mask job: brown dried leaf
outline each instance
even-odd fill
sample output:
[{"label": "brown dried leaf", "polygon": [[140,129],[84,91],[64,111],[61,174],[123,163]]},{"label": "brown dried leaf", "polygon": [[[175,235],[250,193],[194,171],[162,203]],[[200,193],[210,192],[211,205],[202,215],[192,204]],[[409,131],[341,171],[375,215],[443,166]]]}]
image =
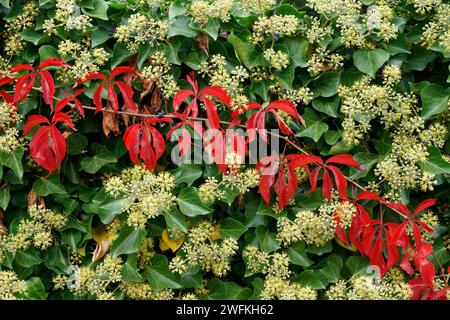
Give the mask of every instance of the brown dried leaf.
[{"label": "brown dried leaf", "polygon": [[37,202],[42,205],[45,205],[44,199],[41,197],[37,195],[37,193],[32,190],[28,193],[27,200],[28,204],[28,208],[29,207],[33,205]]},{"label": "brown dried leaf", "polygon": [[92,258],[92,262],[95,262],[105,256],[108,251],[110,247],[110,242],[107,240],[103,240],[99,243],[97,244]]},{"label": "brown dried leaf", "polygon": [[66,139],[73,133],[69,131],[64,131],[62,134],[62,136]]},{"label": "brown dried leaf", "polygon": [[161,91],[156,87],[152,95],[150,104],[150,108],[151,114],[156,114],[160,109],[161,111],[162,102],[161,95]]},{"label": "brown dried leaf", "polygon": [[207,55],[209,52],[209,39],[207,35],[202,33],[200,33],[197,37],[198,43],[199,41],[199,48],[202,49]]},{"label": "brown dried leaf", "polygon": [[143,85],[145,91],[140,94],[140,101],[151,92],[154,86],[155,82],[152,80],[144,80]]},{"label": "brown dried leaf", "polygon": [[[119,127],[119,122],[116,114],[109,112],[102,111],[103,116],[102,125],[103,130],[105,135],[108,136],[111,131],[117,136],[120,132]],[[109,107],[108,105],[108,110],[113,110]]]},{"label": "brown dried leaf", "polygon": [[9,230],[8,229],[4,223],[4,215],[3,211],[0,210],[0,235],[5,235],[5,236],[9,234]]}]

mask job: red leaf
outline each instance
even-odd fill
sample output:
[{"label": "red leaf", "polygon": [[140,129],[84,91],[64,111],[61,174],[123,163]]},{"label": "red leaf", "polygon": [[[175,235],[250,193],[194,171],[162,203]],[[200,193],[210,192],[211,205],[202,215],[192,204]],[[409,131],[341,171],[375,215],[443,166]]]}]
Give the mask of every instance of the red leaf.
[{"label": "red leaf", "polygon": [[115,81],[114,84],[118,86],[122,94],[126,108],[133,111],[137,111],[138,109],[137,105],[133,100],[133,93],[134,93],[132,88],[126,84],[120,81]]},{"label": "red leaf", "polygon": [[436,204],[436,199],[428,199],[423,201],[416,207],[416,208],[413,214],[413,216],[415,216],[420,212]]},{"label": "red leaf", "polygon": [[163,137],[159,131],[155,128],[151,126],[147,126],[151,134],[152,138],[152,144],[155,150],[155,155],[157,161],[164,153],[165,151],[165,142]]},{"label": "red leaf", "polygon": [[127,128],[127,129],[123,137],[123,140],[128,151],[130,155],[131,160],[134,164],[139,165],[140,142],[141,128],[141,124],[134,124]]},{"label": "red leaf", "polygon": [[411,275],[415,272],[414,271],[410,263],[409,257],[411,253],[407,252],[406,253],[402,259],[399,265],[401,269],[402,269],[410,275]]},{"label": "red leaf", "polygon": [[323,164],[323,162],[321,158],[317,156],[309,154],[291,154],[286,156],[286,158],[291,160],[292,165],[295,167],[301,167],[308,168],[308,165],[314,163]]},{"label": "red leaf", "polygon": [[277,119],[277,123],[282,133],[286,135],[294,135],[294,133],[287,125],[284,121],[279,115],[277,112],[271,110],[270,112],[272,112],[276,118]]},{"label": "red leaf", "polygon": [[111,80],[115,78],[117,76],[125,73],[135,75],[137,76],[137,74],[133,68],[126,66],[118,66],[111,71],[109,78]]},{"label": "red leaf", "polygon": [[109,84],[107,86],[107,91],[108,99],[111,103],[112,107],[115,112],[117,112],[119,108],[119,105],[117,95],[114,89],[113,85]]},{"label": "red leaf", "polygon": [[261,176],[259,190],[263,198],[269,207],[270,201],[270,189],[274,183],[275,179],[275,175],[279,168],[279,159],[278,155],[272,155],[263,158],[257,163],[256,168],[260,175]]},{"label": "red leaf", "polygon": [[25,136],[29,134],[35,126],[39,124],[44,123],[50,124],[49,120],[45,117],[40,115],[33,115],[29,117],[27,122],[26,123],[23,128],[23,135]]},{"label": "red leaf", "polygon": [[319,167],[317,167],[313,169],[313,170],[309,176],[309,177],[311,188],[308,192],[309,193],[311,193],[315,191],[317,187],[318,176],[321,168]]},{"label": "red leaf", "polygon": [[208,127],[212,129],[218,129],[220,126],[220,119],[217,113],[217,109],[215,104],[209,99],[205,97],[199,97],[199,99],[205,103],[208,121],[207,122]]},{"label": "red leaf", "polygon": [[[30,91],[34,82],[34,78],[33,76],[32,78],[30,74],[26,74],[19,78],[19,79],[16,84],[15,88],[14,97],[14,103],[20,102],[20,101],[24,100]],[[31,87],[29,84],[31,81]]]},{"label": "red leaf", "polygon": [[14,100],[13,96],[12,96],[8,93],[0,90],[0,95],[5,101],[6,102],[10,104],[13,104]]},{"label": "red leaf", "polygon": [[275,179],[275,175],[263,175],[260,177],[260,181],[259,190],[262,197],[266,203],[267,207],[271,206],[270,205],[270,191]]},{"label": "red leaf", "polygon": [[69,126],[75,131],[77,131],[75,127],[74,126],[72,119],[65,113],[61,112],[56,112],[53,117],[52,119],[52,123],[54,124],[58,122],[62,122],[67,124]]},{"label": "red leaf", "polygon": [[175,95],[173,101],[173,105],[174,111],[178,111],[179,106],[185,101],[187,97],[192,96],[194,96],[194,92],[190,90],[179,90]]},{"label": "red leaf", "polygon": [[339,154],[341,155],[336,155],[330,158],[325,162],[326,164],[331,163],[342,164],[358,168],[358,170],[362,170],[360,166],[360,163],[355,160],[353,156],[354,155],[346,154]]},{"label": "red leaf", "polygon": [[334,179],[339,195],[340,199],[347,199],[347,181],[345,177],[340,170],[336,167],[332,165],[328,165],[327,168],[328,169],[333,173]]},{"label": "red leaf", "polygon": [[332,185],[332,181],[330,176],[328,172],[328,170],[324,170],[323,177],[323,181],[322,186],[323,196],[327,198],[327,199],[331,199],[331,191],[333,186]]},{"label": "red leaf", "polygon": [[10,72],[13,73],[14,73],[26,70],[30,71],[34,71],[35,70],[31,65],[27,64],[19,64],[12,68]]},{"label": "red leaf", "polygon": [[362,192],[356,197],[356,201],[363,200],[381,200],[382,198],[378,196],[378,195],[373,192],[369,190],[366,190]]},{"label": "red leaf", "polygon": [[59,170],[61,163],[65,156],[66,150],[66,143],[64,138],[60,131],[55,126],[51,125],[39,128],[33,137],[30,142],[30,152],[32,157],[37,164],[47,170],[50,174],[57,169]]},{"label": "red leaf", "polygon": [[140,157],[143,161],[146,169],[151,170],[155,168],[156,166],[156,158],[154,150],[151,148],[151,144],[150,137],[147,130],[143,130],[142,135],[142,137],[140,143]]},{"label": "red leaf", "polygon": [[0,80],[0,87],[10,83],[14,81],[15,79],[16,78],[6,77],[1,77]]},{"label": "red leaf", "polygon": [[285,178],[284,166],[283,168],[281,165],[278,171],[278,177],[274,187],[274,189],[277,195],[278,205],[278,209],[284,208],[287,204],[288,203],[287,184]]},{"label": "red leaf", "polygon": [[106,82],[107,80],[107,79],[103,74],[96,72],[86,75],[83,79],[78,79],[75,84],[74,87],[76,87],[86,82],[93,80],[102,80]]},{"label": "red leaf", "polygon": [[38,70],[41,70],[48,67],[53,67],[58,66],[56,67],[64,66],[68,66],[64,61],[64,60],[57,58],[47,58],[45,61],[38,66]]},{"label": "red leaf", "polygon": [[281,110],[298,120],[302,120],[300,116],[297,111],[295,104],[288,100],[280,100],[269,103],[266,108],[267,110],[272,109],[277,110]]},{"label": "red leaf", "polygon": [[49,105],[52,110],[53,110],[53,99],[55,91],[55,85],[52,77],[50,73],[46,70],[43,70],[38,73],[41,77],[41,86],[45,103]]},{"label": "red leaf", "polygon": [[212,87],[207,87],[203,89],[199,92],[199,95],[209,95],[214,97],[220,100],[225,106],[229,107],[231,102],[231,99],[226,91],[222,87],[218,86],[210,86]]},{"label": "red leaf", "polygon": [[102,92],[106,84],[100,84],[98,88],[95,91],[93,95],[93,101],[96,107],[95,113],[99,112],[102,108],[103,110],[102,97]]},{"label": "red leaf", "polygon": [[400,203],[388,202],[383,202],[385,206],[394,210],[400,211],[408,216],[412,215],[411,214],[408,208],[404,205]]},{"label": "red leaf", "polygon": [[65,156],[66,150],[66,142],[63,135],[61,133],[54,125],[50,125],[49,135],[50,139],[49,138],[51,148],[55,156],[56,161],[58,170],[59,170],[61,162],[63,161]]}]

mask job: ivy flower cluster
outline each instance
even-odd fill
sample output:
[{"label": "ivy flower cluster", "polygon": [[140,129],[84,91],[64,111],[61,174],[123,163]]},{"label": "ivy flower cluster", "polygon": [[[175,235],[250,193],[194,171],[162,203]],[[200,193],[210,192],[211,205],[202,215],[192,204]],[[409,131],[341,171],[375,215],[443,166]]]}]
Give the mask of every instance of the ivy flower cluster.
[{"label": "ivy flower cluster", "polygon": [[163,94],[166,99],[173,97],[175,93],[179,91],[179,87],[174,79],[172,73],[172,69],[171,65],[167,59],[164,52],[158,51],[148,58],[149,63],[147,67],[142,68],[140,73],[144,77],[146,81],[151,82],[156,84]]},{"label": "ivy flower cluster", "polygon": [[223,188],[227,188],[236,191],[240,194],[245,194],[251,189],[259,186],[260,176],[255,168],[246,168],[243,161],[244,160],[241,155],[235,152],[229,150],[226,152],[225,163],[228,167],[226,174],[222,175],[222,180],[219,182],[216,178],[212,177],[208,178],[198,189],[200,198],[206,203],[211,204],[215,201],[223,199],[225,195]]},{"label": "ivy flower cluster", "polygon": [[27,286],[25,281],[19,279],[17,275],[14,271],[6,270],[2,270],[0,273],[0,300],[18,300],[19,296],[27,291]]},{"label": "ivy flower cluster", "polygon": [[212,19],[218,19],[223,22],[228,22],[230,18],[233,5],[233,0],[217,0],[213,1],[209,0],[195,0],[190,7],[189,14],[197,21],[201,23],[205,23]]},{"label": "ivy flower cluster", "polygon": [[58,53],[61,57],[68,58],[75,58],[71,68],[63,68],[61,72],[62,73],[59,78],[65,83],[70,83],[78,79],[84,79],[88,73],[100,72],[100,67],[104,66],[108,59],[109,55],[104,49],[99,47],[95,48],[90,48],[89,40],[84,43],[77,43],[70,40],[64,40],[58,44]]},{"label": "ivy flower cluster", "polygon": [[80,7],[76,4],[76,0],[56,0],[56,10],[54,18],[48,19],[44,21],[43,26],[46,33],[50,34],[58,34],[57,28],[62,27],[68,31],[74,30],[84,32],[88,31],[88,29],[92,28],[92,19],[87,15],[81,13]]},{"label": "ivy flower cluster", "polygon": [[49,248],[54,241],[54,234],[51,232],[55,229],[61,229],[66,225],[68,221],[67,217],[62,214],[58,213],[46,208],[40,204],[33,204],[28,209],[29,218],[21,219],[18,225],[16,232],[0,238],[0,261],[2,261],[6,253],[13,253],[17,251],[25,250],[31,247],[37,248],[41,250],[45,250]]},{"label": "ivy flower cluster", "polygon": [[148,283],[144,282],[130,282],[128,283],[122,282],[119,287],[124,294],[127,299],[136,300],[170,300],[174,298],[174,293],[172,289],[154,290]]},{"label": "ivy flower cluster", "polygon": [[251,245],[244,248],[243,256],[246,262],[247,272],[256,273],[261,273],[266,274],[264,281],[264,287],[260,295],[261,299],[266,300],[272,300],[276,299],[281,300],[317,300],[317,292],[313,289],[307,286],[303,286],[298,283],[289,280],[291,273],[289,269],[289,263],[290,259],[288,255],[289,254],[276,252],[271,254],[261,251],[256,247]]},{"label": "ivy flower cluster", "polygon": [[242,66],[234,67],[228,64],[224,56],[217,54],[200,63],[199,72],[203,77],[208,77],[208,83],[213,86],[220,86],[226,89],[232,100],[231,108],[234,110],[245,110],[245,106],[249,101],[244,91],[244,82],[249,79],[250,76],[248,71]]},{"label": "ivy flower cluster", "polygon": [[426,47],[430,47],[435,44],[440,46],[448,53],[450,53],[450,31],[448,27],[450,23],[449,19],[450,15],[450,4],[446,3],[437,0],[432,4],[421,8],[435,8],[435,13],[433,17],[432,21],[426,24],[421,38],[422,42]]},{"label": "ivy flower cluster", "polygon": [[82,297],[90,295],[99,300],[115,300],[114,292],[109,290],[110,286],[114,284],[120,283],[122,279],[121,275],[123,263],[120,257],[114,258],[108,255],[103,260],[103,261],[95,266],[84,266],[76,268],[70,279],[67,275],[60,275],[55,277],[53,281],[55,289],[63,289],[65,285],[76,295]]},{"label": "ivy flower cluster", "polygon": [[4,39],[4,50],[8,56],[11,56],[20,54],[24,48],[25,44],[20,34],[20,32],[32,27],[35,26],[37,16],[39,15],[39,11],[38,7],[35,2],[30,1],[23,6],[22,12],[13,19],[7,22],[4,27],[4,31],[2,32],[2,36]]},{"label": "ivy flower cluster", "polygon": [[253,28],[252,41],[256,44],[263,42],[266,38],[283,37],[288,36],[286,37],[292,36],[296,33],[300,24],[299,19],[293,15],[273,15],[269,17],[259,17],[257,21],[254,23]]},{"label": "ivy flower cluster", "polygon": [[134,53],[138,53],[138,46],[141,44],[149,44],[156,47],[157,41],[165,41],[168,25],[165,21],[153,19],[141,13],[136,13],[129,17],[126,24],[120,25],[116,28],[114,35],[118,42],[126,44],[129,51]]},{"label": "ivy flower cluster", "polygon": [[114,198],[125,198],[127,201],[125,208],[128,214],[127,224],[134,228],[144,228],[148,220],[154,218],[163,212],[170,210],[176,198],[172,193],[175,186],[175,181],[173,176],[167,172],[156,173],[146,170],[141,166],[134,166],[125,170],[118,176],[114,176],[108,179],[104,184],[106,193]]},{"label": "ivy flower cluster", "polygon": [[302,240],[308,244],[312,244],[316,246],[321,246],[330,240],[334,238],[336,223],[333,214],[334,210],[331,211],[327,204],[320,206],[318,214],[309,210],[299,211],[296,215],[294,220],[284,217],[279,218],[277,222],[277,239],[282,245],[287,246],[297,241]]},{"label": "ivy flower cluster", "polygon": [[307,0],[308,6],[312,8],[327,19],[334,19],[336,25],[340,30],[342,42],[347,47],[356,47],[369,49],[375,47],[374,43],[371,41],[370,36],[376,35],[386,42],[390,41],[397,38],[398,27],[394,22],[395,14],[394,10],[383,1],[376,1],[367,7],[365,14],[362,12],[363,8],[361,2],[354,0],[339,0],[335,1],[313,0]]},{"label": "ivy flower cluster", "polygon": [[340,54],[336,53],[332,53],[328,52],[325,48],[317,47],[315,51],[308,60],[308,71],[313,77],[319,74],[323,71],[337,70],[343,66],[343,62],[344,58]]},{"label": "ivy flower cluster", "polygon": [[393,268],[387,273],[382,282],[378,277],[374,277],[366,275],[354,275],[348,280],[340,280],[329,288],[326,293],[327,298],[331,300],[408,300],[412,293],[411,287],[406,283],[404,281],[404,277],[402,273],[399,269]]},{"label": "ivy flower cluster", "polygon": [[290,61],[289,54],[280,50],[275,50],[271,48],[264,50],[263,55],[264,57],[269,63],[273,68],[279,71],[285,68],[289,65]]},{"label": "ivy flower cluster", "polygon": [[226,238],[222,239],[215,225],[210,221],[204,220],[192,228],[187,235],[187,239],[181,248],[184,257],[180,256],[175,257],[170,263],[169,266],[172,271],[182,274],[186,272],[188,267],[199,266],[205,272],[211,271],[215,275],[219,277],[225,276],[231,269],[230,260],[232,256],[236,254],[238,247],[237,240],[232,238]]},{"label": "ivy flower cluster", "polygon": [[270,9],[276,4],[276,0],[239,0],[238,2],[242,11],[248,13],[253,12],[257,14],[262,14],[269,10]]},{"label": "ivy flower cluster", "polygon": [[10,153],[14,151],[22,144],[19,132],[15,127],[15,125],[22,120],[22,116],[18,112],[16,107],[4,101],[0,103],[0,152]]}]

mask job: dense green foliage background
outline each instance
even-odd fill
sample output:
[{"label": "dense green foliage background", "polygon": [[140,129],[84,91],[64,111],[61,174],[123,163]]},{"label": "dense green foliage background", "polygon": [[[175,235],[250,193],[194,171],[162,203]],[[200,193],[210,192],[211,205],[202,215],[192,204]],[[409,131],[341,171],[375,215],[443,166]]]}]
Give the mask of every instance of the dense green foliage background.
[{"label": "dense green foliage background", "polygon": [[[57,68],[53,71],[59,99],[70,90],[76,80],[89,72],[109,70],[122,65],[130,66],[143,75],[147,82],[135,78],[132,83],[141,114],[171,113],[173,96],[178,90],[190,88],[185,76],[193,69],[201,86],[222,84],[236,102],[234,110],[250,101],[261,103],[282,99],[292,99],[307,126],[283,114],[295,135],[291,140],[307,152],[324,157],[344,153],[352,153],[365,171],[343,168],[344,174],[363,186],[392,201],[399,201],[413,208],[423,199],[437,198],[438,202],[428,217],[435,233],[427,240],[433,245],[435,256],[430,258],[437,269],[436,291],[442,287],[449,261],[449,208],[450,144],[448,140],[449,110],[450,7],[446,1],[391,0],[267,1],[183,1],[55,0],[21,1],[0,0],[1,36],[0,76],[6,76],[14,65],[26,63],[36,66],[48,57],[63,58],[73,69]],[[155,299],[160,298],[259,299],[262,293],[269,298],[327,298],[326,291],[340,279],[349,279],[356,274],[366,274],[369,260],[334,239],[319,247],[301,240],[284,247],[277,237],[277,221],[281,216],[293,218],[299,210],[316,210],[325,203],[320,189],[307,195],[308,183],[304,178],[291,204],[280,212],[266,206],[255,186],[245,193],[233,188],[224,188],[222,198],[208,203],[198,196],[207,177],[223,178],[217,166],[185,164],[178,167],[170,162],[170,151],[176,142],[167,142],[166,154],[158,161],[157,171],[168,171],[175,179],[173,208],[148,220],[145,229],[130,227],[127,223],[126,198],[112,198],[105,190],[105,181],[133,165],[121,138],[131,117],[86,111],[85,120],[74,110],[71,114],[78,132],[62,126],[61,131],[67,131],[67,154],[60,170],[49,175],[32,160],[28,146],[31,135],[20,138],[20,146],[7,151],[8,140],[0,140],[6,147],[0,154],[0,224],[3,236],[0,240],[0,298],[59,299]],[[222,276],[193,265],[182,275],[172,271],[171,262],[181,251],[179,244],[199,237],[191,229],[206,219],[216,228],[208,235],[210,243],[221,243],[220,238],[235,238],[238,246],[236,253],[223,255],[231,269]],[[29,208],[35,201],[67,217],[64,226],[46,230],[50,244],[41,246],[31,244],[18,249],[11,244],[23,220],[30,218]],[[267,272],[251,272],[242,251],[251,244],[276,261],[283,252],[289,257],[289,284],[279,284],[278,294],[269,294]],[[50,115],[39,91],[35,90],[18,107],[24,121],[14,124],[19,131],[30,114]],[[83,105],[89,105],[97,84],[93,81],[83,85],[85,92],[78,97]],[[80,271],[83,277],[80,290],[67,288],[66,279]],[[382,294],[365,295],[360,292],[345,297],[382,299]],[[222,106],[219,113],[222,120],[229,120],[230,111]],[[349,184],[349,194],[355,196],[360,190]],[[369,203],[366,210],[376,212],[379,208]],[[298,153],[287,144],[285,153]],[[15,292],[7,283],[23,288]],[[277,127],[271,117],[267,126]],[[165,134],[167,125],[157,127]],[[1,89],[13,92],[13,86]],[[416,276],[405,275],[405,281]]]}]

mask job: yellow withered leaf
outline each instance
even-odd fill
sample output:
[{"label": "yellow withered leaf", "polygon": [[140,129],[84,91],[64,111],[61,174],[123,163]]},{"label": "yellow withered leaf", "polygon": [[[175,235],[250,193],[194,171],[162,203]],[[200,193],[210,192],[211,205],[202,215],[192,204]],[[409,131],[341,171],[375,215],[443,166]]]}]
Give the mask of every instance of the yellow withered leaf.
[{"label": "yellow withered leaf", "polygon": [[337,238],[335,238],[336,242],[341,246],[347,249],[348,250],[352,250],[350,251],[356,252],[357,250],[357,249],[352,242],[350,245],[351,246],[348,246],[341,240]]},{"label": "yellow withered leaf", "polygon": [[174,252],[178,250],[180,248],[184,241],[184,235],[179,238],[174,240],[170,239],[168,230],[166,229],[165,229],[162,234],[159,244],[160,249],[163,251],[170,249]]},{"label": "yellow withered leaf", "polygon": [[216,224],[214,228],[214,231],[211,237],[211,240],[216,241],[214,240],[223,239],[223,237],[220,231],[221,224],[220,226],[220,224]]},{"label": "yellow withered leaf", "polygon": [[105,228],[105,226],[101,226],[94,229],[93,228],[92,237],[97,243],[99,243],[104,240],[106,240],[110,242],[112,242],[113,234],[109,233]]}]

